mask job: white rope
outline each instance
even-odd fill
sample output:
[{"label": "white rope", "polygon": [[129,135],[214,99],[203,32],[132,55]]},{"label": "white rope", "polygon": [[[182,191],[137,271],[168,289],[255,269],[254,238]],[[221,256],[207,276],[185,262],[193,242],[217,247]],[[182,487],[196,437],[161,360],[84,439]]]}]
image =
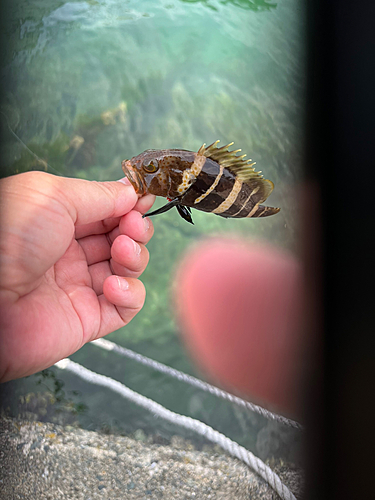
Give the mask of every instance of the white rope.
[{"label": "white rope", "polygon": [[274,413],[250,402],[244,400],[212,385],[170,367],[133,351],[108,340],[101,338],[90,343],[106,350],[116,352],[121,355],[137,361],[158,371],[166,374],[184,382],[199,388],[223,399],[228,400],[232,403],[251,411],[257,413],[270,420],[274,420],[291,427],[302,430],[303,426],[299,423],[293,420]]},{"label": "white rope", "polygon": [[110,389],[140,406],[168,421],[194,431],[203,436],[210,441],[219,445],[226,451],[235,457],[243,461],[266,481],[278,494],[284,500],[297,500],[293,494],[281,481],[278,475],[273,472],[266,464],[246,449],[209,426],[197,420],[171,411],[152,400],[133,391],[120,382],[103,375],[98,374],[66,358],[60,361],[55,364],[58,368],[70,371],[87,381]]}]

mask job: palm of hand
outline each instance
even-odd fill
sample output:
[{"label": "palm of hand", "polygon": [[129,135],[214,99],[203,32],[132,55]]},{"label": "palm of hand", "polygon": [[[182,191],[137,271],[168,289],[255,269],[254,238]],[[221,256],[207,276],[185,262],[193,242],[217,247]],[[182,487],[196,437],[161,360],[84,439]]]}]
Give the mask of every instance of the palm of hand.
[{"label": "palm of hand", "polygon": [[[16,265],[8,265],[10,280],[5,293],[8,304],[3,310],[2,319],[6,330],[14,333],[3,337],[3,358],[13,360],[4,370],[21,377],[44,368],[76,351],[85,343],[108,333],[128,323],[142,307],[144,300],[144,287],[138,278],[148,263],[148,253],[145,245],[152,235],[152,225],[146,224],[139,211],[147,210],[154,200],[145,198],[138,201],[133,191],[129,204],[135,208],[122,217],[110,217],[104,220],[75,226],[69,210],[52,209],[43,208],[42,217],[37,218],[38,223],[19,220],[20,229],[11,246],[13,253],[11,257]],[[5,248],[5,255],[11,253]]]}]

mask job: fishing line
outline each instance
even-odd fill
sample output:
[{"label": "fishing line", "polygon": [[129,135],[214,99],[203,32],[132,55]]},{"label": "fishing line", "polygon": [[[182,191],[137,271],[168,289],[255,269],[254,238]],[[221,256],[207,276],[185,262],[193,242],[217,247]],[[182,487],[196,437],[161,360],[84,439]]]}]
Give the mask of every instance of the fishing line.
[{"label": "fishing line", "polygon": [[11,133],[22,145],[31,155],[41,163],[48,166],[47,167],[52,171],[58,175],[64,175],[56,169],[50,165],[48,163],[33,152],[12,129],[9,124],[8,118],[3,111],[0,111],[0,112],[5,118],[7,125],[8,128]]}]

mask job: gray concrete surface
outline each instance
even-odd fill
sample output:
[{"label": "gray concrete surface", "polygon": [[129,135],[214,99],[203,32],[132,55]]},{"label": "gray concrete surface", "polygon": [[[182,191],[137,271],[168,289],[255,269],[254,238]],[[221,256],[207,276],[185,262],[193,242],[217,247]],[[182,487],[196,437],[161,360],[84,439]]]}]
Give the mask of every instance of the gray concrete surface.
[{"label": "gray concrete surface", "polygon": [[[91,500],[96,499],[141,499],[150,500],[165,499],[178,500],[194,498],[198,499],[269,500],[279,498],[276,493],[244,464],[227,455],[218,448],[207,448],[203,451],[196,450],[189,442],[177,437],[173,438],[170,445],[149,444],[127,437],[102,434],[71,427],[64,427],[48,423],[19,421],[2,417],[0,424],[0,498],[9,500],[28,499],[48,500],[71,499]],[[290,489],[300,498],[302,486],[302,472],[279,462],[271,465]]]}]

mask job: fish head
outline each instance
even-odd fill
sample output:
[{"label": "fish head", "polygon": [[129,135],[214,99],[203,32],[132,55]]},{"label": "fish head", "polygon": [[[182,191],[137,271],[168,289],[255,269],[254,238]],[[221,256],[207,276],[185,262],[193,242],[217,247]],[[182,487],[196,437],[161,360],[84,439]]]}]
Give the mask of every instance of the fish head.
[{"label": "fish head", "polygon": [[165,161],[165,156],[161,150],[147,150],[129,160],[124,160],[122,163],[122,169],[137,193],[138,194],[143,195],[149,193],[164,197],[168,196],[170,182],[170,178],[168,170],[168,166]]},{"label": "fish head", "polygon": [[179,182],[181,175],[181,169],[187,166],[181,164],[181,151],[175,150],[154,150],[150,149],[128,160],[122,161],[122,169],[137,193],[141,195],[149,193],[159,196],[166,197],[171,196],[171,186]]}]

